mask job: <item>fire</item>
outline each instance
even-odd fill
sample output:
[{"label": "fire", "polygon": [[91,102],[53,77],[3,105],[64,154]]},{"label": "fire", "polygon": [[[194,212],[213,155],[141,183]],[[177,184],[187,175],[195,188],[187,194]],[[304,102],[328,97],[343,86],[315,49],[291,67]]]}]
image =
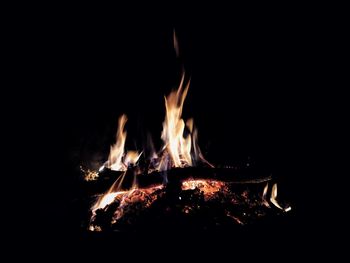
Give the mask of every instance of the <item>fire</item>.
[{"label": "fire", "polygon": [[[160,153],[156,154],[152,149],[151,163],[155,166],[149,168],[149,172],[154,170],[161,171],[165,171],[175,167],[184,167],[195,166],[200,161],[213,168],[214,166],[205,160],[197,143],[198,133],[194,127],[194,123],[192,117],[185,122],[181,117],[184,102],[189,88],[190,80],[185,85],[185,74],[183,74],[180,83],[179,88],[165,97],[165,107],[166,111],[161,138],[164,145]],[[118,120],[118,127],[116,135],[116,143],[111,146],[108,161],[98,169],[101,173],[106,167],[112,170],[119,171],[126,171],[129,165],[135,165],[142,154],[137,151],[128,151],[125,155],[125,145],[127,133],[124,129],[127,121],[127,117],[124,113]]]},{"label": "fire", "polygon": [[[118,220],[123,216],[125,207],[133,203],[142,203],[145,208],[149,207],[156,199],[158,197],[155,195],[151,195],[156,191],[161,189],[165,186],[161,185],[151,187],[144,189],[138,189],[134,188],[130,190],[126,191],[109,192],[101,196],[92,208],[93,215],[91,219],[93,221],[96,216],[96,210],[100,209],[104,209],[118,199],[119,205],[116,210],[113,217],[113,221],[114,223]],[[90,224],[89,231],[100,231],[95,227]]]},{"label": "fire", "polygon": [[268,191],[268,187],[269,187],[268,183],[267,183],[263,190],[262,199],[263,203],[266,207],[270,207],[270,206],[267,200],[266,201],[266,196]]},{"label": "fire", "polygon": [[274,184],[271,191],[271,195],[270,199],[271,203],[275,205],[278,208],[285,211],[286,212],[290,211],[291,209],[291,207],[289,206],[285,208],[282,208],[279,204],[276,199],[277,197],[277,184]]},{"label": "fire", "polygon": [[[199,148],[196,142],[197,138],[197,133],[193,126],[193,119],[189,119],[186,124],[181,117],[183,105],[189,88],[189,81],[185,86],[185,76],[183,73],[179,87],[176,91],[171,92],[165,99],[166,114],[161,137],[165,145],[162,150],[160,160],[157,160],[158,166],[155,170],[162,171],[168,170],[174,167],[184,167],[191,166],[200,159],[209,164],[202,156]],[[118,171],[127,171],[128,165],[135,165],[142,153],[139,154],[137,151],[129,151],[124,155],[124,150],[127,132],[124,129],[127,119],[126,115],[122,115],[119,119],[118,124],[118,128],[116,136],[116,143],[111,148],[108,160],[100,169],[102,170],[106,167]],[[103,208],[107,205],[113,202],[116,197],[126,173],[124,173],[118,178],[107,192],[107,193],[100,197],[93,207],[93,212],[98,209]],[[184,135],[186,125],[189,132],[185,138]],[[133,185],[132,190],[137,189],[136,182]],[[158,159],[158,155],[153,156]]]},{"label": "fire", "polygon": [[125,155],[125,144],[127,133],[124,129],[127,121],[127,116],[124,114],[119,117],[118,122],[118,127],[116,137],[116,143],[111,146],[108,161],[103,165],[99,168],[99,172],[103,171],[105,167],[107,167],[115,171],[126,171],[129,165],[135,165],[142,153],[139,154],[137,151],[128,151]]},{"label": "fire", "polygon": [[[185,82],[185,72],[183,71],[180,83],[178,88],[176,91],[172,91],[165,99],[165,106],[166,112],[165,119],[163,123],[163,130],[161,135],[164,145],[163,150],[167,154],[163,155],[160,164],[159,170],[167,170],[173,167],[181,167],[192,166],[194,161],[198,159],[198,155],[195,150],[192,157],[191,154],[192,145],[195,149],[196,141],[192,138],[193,126],[193,119],[187,120],[186,125],[184,121],[181,117],[184,102],[189,89],[190,81]],[[173,35],[174,47],[177,57],[179,56],[179,46],[175,31],[174,31]],[[189,132],[184,138],[185,126]]]},{"label": "fire", "polygon": [[131,165],[135,165],[142,154],[142,151],[139,155],[138,151],[128,151],[124,159],[124,162],[123,163],[127,166]]},{"label": "fire", "polygon": [[102,209],[113,202],[114,202],[115,198],[119,195],[121,195],[125,193],[125,191],[120,191],[122,192],[113,192],[105,194],[96,202],[92,209],[93,213],[98,209]]},{"label": "fire", "polygon": [[91,209],[94,215],[97,209],[102,209],[113,202],[117,196],[126,192],[127,191],[120,191],[120,186],[125,176],[126,172],[123,173],[123,174],[119,176],[111,186],[107,192],[99,197]]},{"label": "fire", "polygon": [[[201,163],[212,168],[215,168],[204,157],[198,145],[198,132],[194,125],[192,117],[185,122],[182,116],[183,107],[190,85],[190,79],[186,78],[183,70],[179,86],[177,89],[172,91],[169,95],[164,97],[165,103],[165,116],[161,138],[163,142],[163,147],[159,152],[155,152],[151,137],[148,138],[150,142],[150,149],[145,149],[140,153],[137,151],[126,151],[125,146],[127,135],[125,128],[128,117],[124,114],[119,117],[115,143],[110,148],[110,152],[107,161],[102,165],[98,171],[83,170],[86,174],[85,180],[96,180],[101,172],[106,168],[116,171],[124,171],[103,195],[99,196],[91,209],[93,215],[91,219],[92,224],[89,229],[93,231],[102,231],[98,224],[93,225],[93,221],[97,216],[96,211],[100,209],[107,211],[108,206],[114,203],[117,207],[113,214],[112,224],[116,222],[126,214],[130,206],[141,203],[144,208],[149,207],[157,198],[162,196],[157,190],[166,189],[164,185],[153,186],[146,189],[138,189],[137,177],[141,172],[149,173],[153,171],[165,171],[175,168],[181,168],[195,166]],[[191,194],[199,194],[204,197],[205,201],[212,200],[224,193],[229,197],[230,203],[235,205],[240,199],[229,191],[229,183],[218,181],[205,179],[197,180],[192,179],[181,182],[181,191],[198,189],[200,191],[190,191]],[[282,210],[287,212],[291,210],[290,206],[283,208],[277,201],[277,184],[274,184],[271,191],[270,201],[273,205]],[[122,189],[122,183],[125,177],[130,175],[135,177],[131,189]],[[259,204],[269,208],[271,207],[266,197],[270,186],[267,183],[263,190],[262,199]],[[151,152],[150,156],[146,156],[148,163],[148,167],[143,167],[138,162],[142,153]],[[231,211],[227,211],[226,215],[234,220],[239,224],[245,224]],[[174,33],[174,46],[177,57],[179,55],[179,47],[175,32]],[[183,209],[184,213],[188,214],[193,207],[186,205]],[[248,192],[243,192],[244,200],[248,200]]]},{"label": "fire", "polygon": [[115,144],[111,146],[110,152],[107,163],[107,168],[108,166],[111,170],[120,171],[125,171],[126,167],[122,160],[124,153],[124,148],[127,134],[124,130],[125,125],[127,120],[127,118],[125,114],[124,114],[119,118],[118,123],[118,128],[116,136],[116,142]]},{"label": "fire", "polygon": [[[188,119],[186,122],[181,118],[184,101],[188,92],[190,81],[185,84],[185,75],[183,73],[179,87],[176,91],[172,91],[165,99],[165,103],[166,115],[163,124],[163,130],[161,135],[164,145],[162,158],[158,170],[162,171],[170,169],[174,167],[184,167],[193,166],[200,160],[211,167],[215,167],[205,160],[197,143],[197,130],[194,128],[193,119]],[[184,138],[185,128],[187,128],[187,134]]]},{"label": "fire", "polygon": [[175,52],[177,57],[179,57],[179,49],[178,38],[177,40],[175,29],[173,32],[173,44]]},{"label": "fire", "polygon": [[186,96],[189,88],[189,82],[184,88],[184,76],[183,74],[180,85],[178,90],[170,93],[165,99],[166,115],[165,120],[163,123],[163,129],[161,137],[164,143],[164,149],[166,149],[170,156],[172,161],[172,167],[180,167],[191,166],[192,162],[190,154],[191,138],[189,134],[185,139],[183,136],[185,125],[184,121],[181,117],[183,105]]},{"label": "fire", "polygon": [[[158,154],[154,152],[151,143],[152,156],[148,157],[151,161],[151,165],[146,172],[157,171],[165,171],[175,167],[181,167],[195,166],[200,161],[213,168],[214,166],[205,160],[197,143],[198,134],[194,126],[193,119],[189,119],[185,122],[182,118],[182,112],[185,99],[187,95],[190,84],[190,80],[185,81],[185,74],[183,66],[182,68],[182,75],[178,89],[171,92],[168,96],[164,97],[165,101],[165,119],[163,123],[163,129],[161,134],[161,138],[163,142],[163,148]],[[118,120],[118,127],[116,135],[116,140],[115,144],[111,146],[108,161],[100,167],[99,172],[102,172],[106,167],[112,170],[119,171],[126,171],[129,165],[135,165],[141,155],[136,151],[130,151],[125,154],[125,145],[127,134],[124,129],[127,121],[127,117],[124,113]],[[173,42],[176,55],[179,56],[179,46],[175,31],[173,32]]]}]

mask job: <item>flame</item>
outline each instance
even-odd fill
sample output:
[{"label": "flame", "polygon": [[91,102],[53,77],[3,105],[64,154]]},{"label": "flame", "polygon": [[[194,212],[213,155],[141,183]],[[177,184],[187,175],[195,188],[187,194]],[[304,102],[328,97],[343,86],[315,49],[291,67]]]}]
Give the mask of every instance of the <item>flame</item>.
[{"label": "flame", "polygon": [[[181,118],[184,101],[188,92],[190,81],[185,84],[185,74],[183,74],[178,88],[176,91],[172,91],[165,99],[166,116],[163,125],[163,130],[161,136],[164,144],[163,153],[159,166],[159,171],[167,170],[173,167],[184,167],[193,166],[199,159],[206,163],[211,167],[213,167],[210,163],[205,160],[197,143],[197,130],[194,128],[193,119],[187,119],[186,126],[183,119]],[[184,138],[185,129],[187,127],[188,133]]]},{"label": "flame", "polygon": [[128,167],[130,165],[135,165],[142,154],[142,151],[139,155],[138,151],[128,151],[124,159],[124,162],[123,163]]},{"label": "flame", "polygon": [[[113,219],[114,223],[121,218],[124,214],[124,209],[130,204],[138,202],[142,203],[145,208],[149,207],[157,198],[157,195],[151,196],[154,192],[165,187],[162,185],[158,185],[143,189],[138,189],[134,188],[127,191],[119,191],[113,192],[111,187],[109,191],[105,194],[101,196],[92,208],[93,215],[91,221],[95,219],[96,214],[96,210],[105,208],[116,200],[119,200],[119,205],[115,212]],[[90,225],[89,228],[90,231],[101,231],[101,229],[97,226]]]},{"label": "flame", "polygon": [[94,212],[98,209],[102,209],[113,202],[117,196],[122,194],[126,192],[123,191],[119,191],[121,192],[113,192],[105,194],[99,199],[93,207],[92,210]]},{"label": "flame", "polygon": [[205,159],[201,151],[197,142],[198,140],[198,133],[197,129],[193,128],[192,138],[193,144],[193,153],[195,162],[198,162],[196,161],[200,160],[204,163],[208,165],[209,167],[214,168],[214,165],[213,165]]},{"label": "flame", "polygon": [[277,184],[275,183],[272,188],[270,200],[272,204],[273,204],[278,208],[285,211],[286,212],[290,211],[291,209],[291,207],[289,206],[285,208],[282,208],[278,203],[276,199],[277,197]]},{"label": "flame", "polygon": [[268,182],[264,188],[263,192],[262,199],[263,204],[267,207],[271,207],[270,206],[266,198],[266,197],[268,190],[268,186],[269,188]]},{"label": "flame", "polygon": [[[198,133],[192,117],[185,122],[182,118],[182,112],[185,99],[187,95],[190,84],[190,80],[185,81],[185,74],[184,67],[182,67],[182,75],[178,89],[171,92],[168,96],[164,97],[165,101],[165,118],[161,135],[163,143],[163,147],[160,152],[155,152],[151,136],[146,137],[150,150],[145,149],[145,159],[148,166],[145,171],[149,173],[154,170],[161,171],[165,171],[175,167],[180,167],[180,168],[197,165],[199,161],[213,168],[215,167],[205,159],[198,145]],[[91,208],[92,213],[91,222],[96,218],[96,210],[101,209],[108,210],[107,207],[114,202],[118,206],[115,212],[111,223],[114,223],[122,217],[124,213],[128,213],[128,206],[131,204],[140,203],[145,208],[150,206],[158,197],[159,193],[155,191],[164,188],[164,184],[143,189],[138,188],[136,177],[141,173],[144,172],[143,167],[136,166],[139,159],[143,152],[133,151],[127,151],[125,154],[125,145],[127,134],[124,128],[127,121],[127,116],[123,114],[119,118],[115,144],[111,146],[108,160],[100,167],[98,171],[82,170],[85,174],[85,180],[96,180],[101,172],[106,168],[117,171],[124,171],[112,185],[107,192],[100,196]],[[200,191],[206,201],[214,198],[217,192],[224,193],[228,193],[229,189],[228,184],[224,182],[211,180],[195,180],[191,179],[182,182],[181,190],[192,190],[196,189]],[[278,208],[286,212],[291,210],[290,206],[283,208],[277,201],[277,184],[274,184],[271,191],[270,202]],[[131,188],[127,190],[122,189],[122,182],[127,174],[135,177]],[[266,197],[269,187],[268,182],[263,191],[261,204],[267,207],[271,207]],[[173,42],[176,55],[179,58],[179,44],[174,30],[173,35]],[[245,224],[228,210],[226,215],[234,220],[239,224]],[[88,229],[94,231],[102,231],[102,227],[91,224]],[[191,213],[192,206],[185,205],[183,209],[183,213]],[[248,201],[248,191],[244,191],[241,195],[242,199]],[[231,204],[238,204],[239,199],[231,198]]]},{"label": "flame", "polygon": [[283,210],[285,211],[286,212],[292,211],[291,210],[291,206],[289,206]]},{"label": "flame", "polygon": [[107,162],[107,166],[112,170],[119,171],[124,171],[127,169],[122,161],[122,158],[124,154],[124,149],[126,137],[127,133],[124,130],[125,125],[127,120],[127,118],[125,114],[124,114],[119,117],[118,124],[118,128],[116,136],[116,143],[112,146],[111,147],[109,157]]},{"label": "flame", "polygon": [[94,216],[97,209],[103,209],[108,205],[112,203],[118,195],[125,193],[127,191],[120,191],[121,187],[121,183],[122,183],[126,174],[126,171],[118,177],[105,194],[101,195],[92,207],[91,210]]},{"label": "flame", "polygon": [[[150,136],[147,141],[150,147],[150,164],[147,171],[149,173],[153,171],[165,171],[175,167],[186,167],[196,165],[199,160],[213,168],[214,166],[204,159],[197,142],[198,135],[193,123],[193,119],[188,119],[186,123],[181,117],[184,101],[188,92],[190,81],[185,82],[185,74],[183,66],[182,69],[182,74],[180,83],[178,89],[173,91],[164,98],[166,111],[161,138],[164,145],[160,153],[156,153]],[[118,127],[116,137],[116,143],[111,146],[109,157],[107,162],[100,167],[99,172],[101,172],[106,168],[117,171],[126,171],[129,165],[135,165],[141,155],[136,151],[128,151],[125,156],[125,143],[127,134],[124,129],[127,119],[126,115],[123,114],[118,121]],[[176,54],[179,55],[179,47],[177,37],[175,31],[173,33],[173,43]]]},{"label": "flame", "polygon": [[179,57],[179,46],[178,41],[175,30],[173,32],[173,44],[175,52],[177,57]]},{"label": "flame", "polygon": [[[183,73],[181,79],[178,89],[176,91],[172,91],[165,99],[166,116],[163,125],[163,130],[161,136],[164,144],[162,157],[159,164],[158,170],[167,170],[173,167],[184,167],[193,165],[193,159],[191,155],[192,144],[197,142],[192,140],[193,123],[193,119],[188,119],[185,126],[185,121],[181,118],[184,101],[187,95],[190,83],[190,80],[185,84],[185,74],[183,68],[182,69]],[[179,56],[179,47],[175,29],[173,35],[173,42],[176,55]],[[184,137],[185,127],[187,127],[190,133]]]},{"label": "flame", "polygon": [[184,88],[184,75],[183,73],[180,85],[177,91],[171,92],[165,99],[166,115],[165,120],[163,123],[163,129],[161,137],[164,143],[164,147],[167,151],[171,158],[172,162],[172,167],[183,167],[187,165],[192,165],[191,159],[187,159],[190,153],[183,152],[188,149],[184,146],[187,146],[189,141],[188,135],[186,139],[184,139],[183,135],[185,127],[184,121],[181,117],[183,105],[186,96],[189,88],[189,82]]}]

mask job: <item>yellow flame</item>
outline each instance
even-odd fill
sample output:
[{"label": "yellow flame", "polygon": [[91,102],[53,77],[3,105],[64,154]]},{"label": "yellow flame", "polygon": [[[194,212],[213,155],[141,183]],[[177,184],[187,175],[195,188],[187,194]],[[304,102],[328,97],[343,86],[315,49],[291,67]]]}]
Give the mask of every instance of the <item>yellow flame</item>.
[{"label": "yellow flame", "polygon": [[126,168],[122,161],[122,158],[124,154],[124,149],[126,137],[127,133],[124,130],[125,125],[127,120],[127,118],[125,114],[124,114],[119,118],[118,123],[118,128],[116,136],[116,143],[112,146],[111,147],[107,165],[111,170],[120,171],[124,171],[127,169]]},{"label": "yellow flame", "polygon": [[[166,113],[165,120],[163,123],[163,129],[161,137],[164,143],[163,154],[158,169],[161,170],[166,170],[175,167],[185,167],[194,165],[199,159],[211,167],[215,167],[205,160],[197,143],[197,130],[194,128],[193,119],[187,119],[186,126],[183,119],[181,118],[184,101],[188,92],[190,81],[185,84],[185,75],[183,73],[180,84],[177,90],[170,93],[165,99],[165,103]],[[184,133],[187,126],[188,133],[184,138]]]},{"label": "yellow flame", "polygon": [[192,161],[190,157],[190,147],[187,146],[190,145],[190,139],[188,134],[186,140],[183,136],[185,125],[184,121],[181,117],[182,113],[183,104],[189,88],[189,81],[184,88],[184,73],[183,75],[178,90],[170,93],[165,99],[166,115],[165,120],[163,123],[163,129],[161,137],[165,145],[165,147],[172,160],[172,167],[183,167],[187,165],[192,165]]}]

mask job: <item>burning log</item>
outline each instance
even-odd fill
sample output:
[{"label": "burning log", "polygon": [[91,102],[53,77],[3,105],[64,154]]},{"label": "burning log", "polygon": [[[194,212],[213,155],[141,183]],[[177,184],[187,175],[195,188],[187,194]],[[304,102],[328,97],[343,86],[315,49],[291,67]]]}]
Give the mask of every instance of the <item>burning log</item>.
[{"label": "burning log", "polygon": [[[184,168],[175,168],[168,171],[137,174],[138,169],[130,168],[126,173],[122,182],[121,189],[128,190],[136,185],[140,188],[146,188],[154,185],[167,184],[171,184],[184,181],[190,179],[198,179],[208,180],[206,179],[228,182],[234,184],[259,184],[268,182],[273,178],[269,175],[257,176],[255,173],[241,169],[219,168],[191,167]],[[85,189],[90,195],[102,193],[106,192],[113,183],[126,172],[115,171],[105,168],[100,174],[96,180],[87,182],[85,184]]]},{"label": "burning log", "polygon": [[165,187],[159,187],[151,189],[137,189],[125,195],[122,194],[116,198],[114,202],[104,208],[96,210],[95,216],[91,222],[90,230],[145,231],[159,229],[161,226],[168,227],[180,226],[184,229],[221,229],[221,228],[250,224],[266,217],[282,213],[282,210],[277,210],[271,209],[263,204],[261,192],[263,186],[259,184],[232,184],[225,182],[216,182],[220,187],[216,189],[213,187],[206,192],[206,187],[212,183],[211,181],[206,181],[195,184],[199,180],[191,182],[195,187],[186,188],[182,187],[186,181],[179,186],[170,184]]},{"label": "burning log", "polygon": [[[273,214],[280,214],[289,209],[282,209],[274,204],[276,192],[271,193],[272,198],[270,206],[266,197],[267,191],[267,182],[271,181],[271,177],[265,177],[244,179],[243,175],[237,176],[237,180],[232,180],[233,174],[223,169],[214,169],[185,168],[168,171],[168,182],[164,184],[163,178],[159,172],[148,175],[141,173],[138,188],[114,193],[106,204],[98,206],[94,213],[90,226],[90,230],[144,231],[143,228],[150,229],[158,228],[160,225],[167,226],[180,223],[184,228],[199,229],[213,229],[235,225],[246,225]],[[271,210],[271,206],[279,208]]]},{"label": "burning log", "polygon": [[[250,171],[226,168],[216,168],[194,167],[187,167],[185,168],[175,168],[168,171],[137,174],[138,169],[130,168],[124,178],[121,190],[122,189],[131,189],[134,183],[140,188],[145,188],[156,185],[179,182],[190,179],[208,179],[215,180],[237,184],[258,184],[268,182],[273,178],[269,175],[258,176]],[[102,193],[106,191],[110,185],[121,176],[122,176],[124,172],[116,171],[106,168],[100,174],[97,180],[86,183],[85,186],[88,192],[92,194]]]}]

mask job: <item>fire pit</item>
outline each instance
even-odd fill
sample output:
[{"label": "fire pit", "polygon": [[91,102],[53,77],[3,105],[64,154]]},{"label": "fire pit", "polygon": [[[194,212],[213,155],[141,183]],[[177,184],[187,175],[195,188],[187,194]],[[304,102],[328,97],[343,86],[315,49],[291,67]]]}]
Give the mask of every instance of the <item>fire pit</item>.
[{"label": "fire pit", "polygon": [[179,87],[165,98],[165,107],[166,111],[161,138],[163,142],[162,148],[156,152],[152,143],[148,144],[148,149],[126,151],[125,146],[127,135],[125,128],[127,117],[123,114],[119,119],[115,145],[111,146],[108,160],[96,171],[82,169],[85,175],[86,187],[92,201],[90,218],[87,227],[90,231],[139,231],[165,227],[172,227],[199,230],[225,228],[233,225],[238,226],[248,225],[272,216],[284,215],[292,209],[289,205],[277,202],[277,184],[269,174],[255,172],[250,169],[239,167],[228,167],[218,168],[205,159],[197,142],[198,134],[192,118],[185,121],[181,118],[183,105],[188,91],[190,82],[183,72]]}]

